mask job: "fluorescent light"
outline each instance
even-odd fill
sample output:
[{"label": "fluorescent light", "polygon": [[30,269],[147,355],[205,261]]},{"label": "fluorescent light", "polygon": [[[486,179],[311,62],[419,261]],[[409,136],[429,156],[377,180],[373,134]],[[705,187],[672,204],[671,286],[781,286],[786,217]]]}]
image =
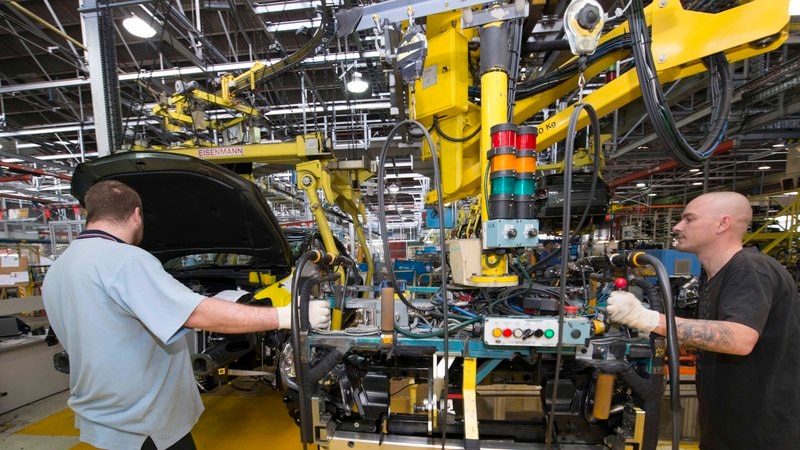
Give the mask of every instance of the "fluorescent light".
[{"label": "fluorescent light", "polygon": [[785,147],[785,144],[781,143],[777,143],[772,145],[773,148],[781,148]]},{"label": "fluorescent light", "polygon": [[697,186],[699,186],[703,184],[703,182],[693,182],[692,185]]},{"label": "fluorescent light", "polygon": [[271,23],[266,24],[267,31],[273,33],[277,32],[294,31],[300,30],[304,28],[318,28],[321,23],[321,19],[310,19],[312,20],[287,21],[275,24]]},{"label": "fluorescent light", "polygon": [[130,15],[132,16],[123,20],[122,25],[128,32],[135,36],[143,38],[151,38],[156,35],[156,30],[149,24],[134,14]]},{"label": "fluorescent light", "polygon": [[688,170],[690,171],[688,172],[692,172],[695,173],[700,171],[700,169],[698,168],[693,168]]},{"label": "fluorescent light", "polygon": [[646,183],[640,182],[636,184],[636,187],[643,188],[641,187],[646,187]]},{"label": "fluorescent light", "polygon": [[353,72],[352,78],[346,85],[348,91],[354,93],[362,93],[366,91],[369,86],[367,82],[362,78],[362,74],[359,72]]},{"label": "fluorescent light", "polygon": [[767,165],[763,165],[756,168],[759,170],[767,170],[771,168],[771,166]]},{"label": "fluorescent light", "polygon": [[67,191],[71,188],[70,184],[57,184],[59,185],[54,185],[41,187],[37,190],[42,191],[52,191],[63,190]]},{"label": "fluorescent light", "polygon": [[657,194],[655,193],[650,193],[647,195],[652,197],[657,196]]}]

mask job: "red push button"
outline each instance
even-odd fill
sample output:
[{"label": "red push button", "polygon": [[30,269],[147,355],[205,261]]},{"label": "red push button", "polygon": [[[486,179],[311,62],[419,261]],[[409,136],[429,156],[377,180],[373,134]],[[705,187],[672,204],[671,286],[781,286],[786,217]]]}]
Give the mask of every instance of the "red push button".
[{"label": "red push button", "polygon": [[503,336],[506,337],[511,337],[513,333],[511,329],[507,328],[503,330]]}]

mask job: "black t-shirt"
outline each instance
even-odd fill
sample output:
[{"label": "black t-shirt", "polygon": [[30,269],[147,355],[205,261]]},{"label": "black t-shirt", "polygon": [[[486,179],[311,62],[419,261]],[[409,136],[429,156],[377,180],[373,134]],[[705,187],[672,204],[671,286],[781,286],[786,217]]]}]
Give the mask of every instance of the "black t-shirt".
[{"label": "black t-shirt", "polygon": [[716,450],[732,449],[765,450],[798,449],[800,444],[800,302],[795,282],[787,271],[772,258],[748,247],[739,252],[710,280],[702,284],[702,294],[698,309],[698,319],[730,321],[751,327],[761,334],[750,355],[738,356],[705,351],[699,351],[697,386],[700,405],[701,449]]}]

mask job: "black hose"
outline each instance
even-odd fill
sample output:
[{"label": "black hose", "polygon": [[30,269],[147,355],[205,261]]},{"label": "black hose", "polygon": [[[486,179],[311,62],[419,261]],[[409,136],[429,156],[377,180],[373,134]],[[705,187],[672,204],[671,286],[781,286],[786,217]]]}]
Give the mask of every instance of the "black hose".
[{"label": "black hose", "polygon": [[300,330],[303,331],[310,331],[311,329],[309,314],[309,306],[311,299],[311,294],[313,287],[324,281],[334,281],[339,279],[340,277],[338,273],[332,273],[325,277],[321,276],[321,275],[315,279],[309,277],[297,280],[302,283],[299,293],[299,304]]},{"label": "black hose", "polygon": [[577,226],[574,234],[578,235],[584,224],[593,203],[597,185],[597,175],[600,170],[600,154],[601,150],[600,136],[599,121],[596,128],[594,123],[592,126],[593,136],[592,136],[594,148],[593,173],[595,174],[592,179],[588,200],[582,215]]},{"label": "black hose", "polygon": [[[578,59],[576,59],[541,77],[520,83],[517,86],[515,97],[517,101],[546,91],[562,83],[579,73],[579,66]],[[624,49],[630,46],[630,39],[628,35],[622,35],[611,39],[598,47],[595,53],[586,57],[586,65],[591,65],[612,52]]]},{"label": "black hose", "polygon": [[[377,177],[378,211],[383,216],[379,222],[379,226],[381,234],[381,240],[384,253],[384,262],[389,276],[389,280],[392,284],[399,299],[409,308],[413,310],[419,311],[423,310],[408,300],[399,288],[395,272],[391,262],[391,256],[388,241],[388,229],[386,225],[385,214],[385,203],[384,184],[386,160],[389,146],[395,135],[402,127],[411,123],[409,120],[404,120],[393,127],[388,134],[378,158],[379,161]],[[434,151],[432,139],[429,144],[433,153]],[[430,136],[426,129],[422,127],[427,136]],[[442,280],[447,280],[444,276]]]},{"label": "black hose", "polygon": [[[381,150],[378,174],[378,193],[379,209],[382,214],[385,210],[384,205],[384,181],[385,161],[389,146],[394,136],[404,125],[415,126],[421,130],[430,148],[434,171],[434,183],[437,190],[437,210],[440,218],[439,222],[440,250],[440,260],[442,276],[441,297],[443,301],[443,355],[444,361],[449,361],[449,322],[448,318],[449,310],[447,303],[447,285],[449,274],[446,257],[444,218],[444,206],[442,196],[442,189],[441,172],[437,152],[432,137],[426,128],[419,121],[405,120],[394,126],[387,137],[386,141]],[[392,281],[401,301],[411,308],[416,310],[420,310],[404,297],[398,288],[397,282],[391,262],[388,243],[388,233],[385,220],[380,220],[381,236],[384,249],[384,259]],[[444,392],[442,397],[444,401],[439,416],[443,420],[442,433],[442,449],[446,443],[447,416],[446,405],[449,389],[449,370],[444,371]]]},{"label": "black hose", "polygon": [[651,283],[642,278],[637,277],[629,278],[629,284],[632,284],[642,289],[648,300],[651,309],[660,313],[664,313],[664,307],[659,288]]},{"label": "black hose", "polygon": [[298,299],[298,290],[297,285],[306,264],[313,258],[319,257],[317,251],[310,251],[303,254],[298,260],[295,266],[295,271],[291,285],[291,333],[293,352],[293,360],[295,365],[296,381],[298,388],[298,401],[301,435],[301,441],[305,450],[308,443],[314,443],[314,435],[312,425],[311,406],[305,391],[310,388],[310,384],[305,381],[308,379],[307,369],[306,365],[301,362],[301,323],[300,302]]},{"label": "black hose", "polygon": [[[309,308],[312,287],[323,281],[339,279],[338,273],[325,277],[319,275],[315,278],[302,276],[305,265],[310,261],[325,261],[325,257],[336,257],[345,258],[338,255],[326,254],[312,249],[301,256],[296,265],[291,288],[292,313],[291,318],[291,329],[293,360],[295,365],[296,381],[298,388],[298,406],[300,419],[301,439],[305,450],[308,443],[314,443],[314,435],[312,424],[310,397],[306,394],[311,392],[316,384],[338,363],[342,360],[344,354],[335,349],[331,351],[320,361],[313,365],[302,361],[301,343],[301,333],[310,331]],[[298,284],[302,278],[302,284],[298,292]],[[333,261],[329,260],[325,265]]]},{"label": "black hose", "polygon": [[574,139],[581,110],[585,110],[590,119],[591,127],[599,134],[599,120],[595,110],[590,104],[579,103],[574,106],[568,125],[564,162],[564,179],[563,183],[564,189],[563,199],[562,230],[561,263],[559,307],[559,330],[556,351],[556,357],[553,393],[551,403],[553,407],[549,413],[546,436],[546,446],[550,448],[555,418],[555,407],[558,399],[557,395],[563,349],[564,315],[564,305],[567,295],[568,250],[570,239],[571,193],[572,173],[572,162],[575,145]]},{"label": "black hose", "polygon": [[667,341],[667,353],[669,360],[671,409],[672,413],[672,450],[678,450],[681,433],[680,389],[679,384],[680,373],[679,360],[679,348],[677,336],[677,329],[668,275],[666,269],[661,261],[655,257],[643,252],[639,252],[629,258],[637,264],[647,264],[652,266],[656,271],[666,319]]},{"label": "black hose", "polygon": [[319,361],[312,365],[309,364],[308,369],[308,380],[310,387],[316,384],[331,372],[331,371],[337,364],[341,362],[345,355],[337,349],[332,349]]},{"label": "black hose", "polygon": [[[647,385],[641,389],[634,388],[642,398],[642,408],[646,414],[643,444],[644,450],[655,449],[658,441],[660,416],[661,399],[664,391],[663,381],[664,377],[663,370],[664,361],[663,357],[657,356],[658,351],[657,336],[650,334],[650,344],[653,355],[653,369]],[[630,279],[630,283],[643,289],[650,305],[650,309],[664,314],[664,305],[659,288],[642,278],[635,277]]]},{"label": "black hose", "polygon": [[565,39],[557,39],[555,40],[537,41],[525,43],[523,46],[523,53],[529,53],[546,52],[555,51],[570,50],[569,40]]},{"label": "black hose", "polygon": [[644,15],[643,0],[632,0],[629,17],[634,60],[644,103],[655,132],[663,143],[667,145],[670,152],[675,160],[689,167],[699,167],[712,155],[715,148],[724,137],[727,127],[727,122],[733,98],[733,87],[731,71],[726,57],[722,52],[703,59],[710,71],[712,103],[713,107],[710,127],[706,133],[707,137],[698,149],[692,148],[686,141],[675,122],[658,79],[650,46],[651,40]]},{"label": "black hose", "polygon": [[481,129],[480,125],[469,135],[464,137],[458,138],[449,136],[440,128],[439,124],[439,120],[438,116],[434,116],[432,128],[428,132],[435,130],[441,137],[447,141],[455,143],[461,143],[466,142],[478,135]]},{"label": "black hose", "polygon": [[[644,378],[637,374],[632,368],[628,367],[621,375],[623,381],[635,392],[639,395],[642,401],[641,407],[645,412],[645,421],[642,446],[643,450],[656,450],[659,436],[661,400],[663,395],[663,370],[659,371],[654,371],[650,378]],[[655,338],[651,336],[651,346]]]},{"label": "black hose", "polygon": [[309,317],[309,305],[312,289],[317,283],[313,282],[313,278],[306,278],[302,283],[299,294],[299,306],[300,328],[302,330],[309,330],[311,329]]}]

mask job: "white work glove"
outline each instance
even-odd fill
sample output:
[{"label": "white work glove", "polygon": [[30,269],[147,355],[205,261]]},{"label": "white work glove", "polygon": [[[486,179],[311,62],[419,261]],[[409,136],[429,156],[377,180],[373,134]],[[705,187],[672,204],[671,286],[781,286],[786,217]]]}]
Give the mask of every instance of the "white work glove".
[{"label": "white work glove", "polygon": [[[330,306],[328,301],[320,300],[311,300],[309,303],[309,322],[312,329],[323,328],[328,328],[330,324],[331,316]],[[279,327],[279,329],[291,329],[291,305],[282,307],[277,307]]]},{"label": "white work glove", "polygon": [[645,333],[649,333],[658,325],[660,316],[658,312],[646,309],[635,295],[626,291],[614,291],[609,296],[606,310],[609,316],[609,320],[613,323],[621,324],[641,331]]}]

